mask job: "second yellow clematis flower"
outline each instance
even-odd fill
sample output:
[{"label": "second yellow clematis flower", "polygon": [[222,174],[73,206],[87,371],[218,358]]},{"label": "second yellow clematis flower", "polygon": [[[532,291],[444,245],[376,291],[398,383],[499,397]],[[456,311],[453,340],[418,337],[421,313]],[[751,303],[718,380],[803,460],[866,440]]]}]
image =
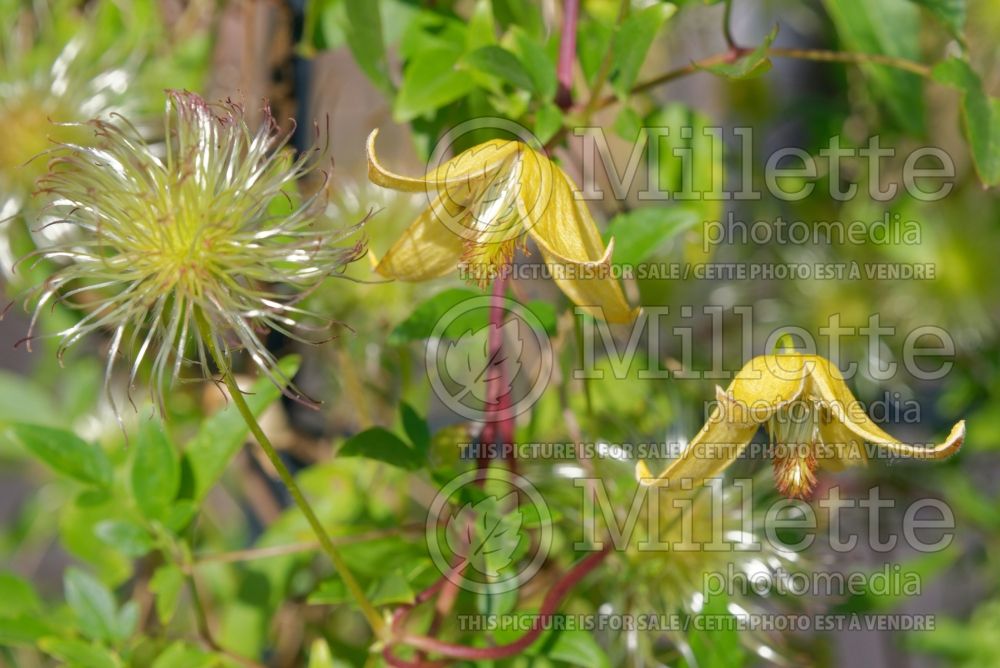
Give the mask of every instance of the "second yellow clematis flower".
[{"label": "second yellow clematis flower", "polygon": [[562,291],[588,314],[615,324],[633,321],[640,310],[629,306],[611,268],[613,240],[605,246],[585,203],[576,197],[577,191],[567,175],[549,159],[520,141],[491,140],[465,151],[418,179],[392,173],[379,163],[375,151],[376,130],[369,136],[367,145],[369,178],[374,184],[400,191],[428,193],[430,203],[374,268],[380,275],[406,281],[419,281],[440,277],[461,266],[473,280],[484,286],[508,268],[519,243],[523,248],[529,236],[541,251],[547,269]]},{"label": "second yellow clematis flower", "polygon": [[673,486],[693,487],[708,479],[719,475],[740,456],[762,423],[770,434],[775,483],[782,494],[795,498],[808,498],[816,482],[816,470],[822,464],[838,468],[845,464],[864,464],[868,459],[863,443],[870,443],[894,456],[927,459],[942,459],[957,451],[965,438],[965,422],[958,422],[943,443],[924,447],[902,443],[878,427],[851,393],[838,369],[826,359],[815,355],[792,353],[778,353],[756,357],[743,367],[725,392],[717,387],[717,403],[707,423],[680,455],[658,476],[654,476],[642,460],[636,466],[636,477],[645,485],[669,483]]}]

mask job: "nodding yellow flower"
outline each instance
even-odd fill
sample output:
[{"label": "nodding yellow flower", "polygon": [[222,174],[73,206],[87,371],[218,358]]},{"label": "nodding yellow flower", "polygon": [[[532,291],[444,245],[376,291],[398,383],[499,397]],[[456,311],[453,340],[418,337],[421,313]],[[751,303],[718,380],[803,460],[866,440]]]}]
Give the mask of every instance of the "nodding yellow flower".
[{"label": "nodding yellow flower", "polygon": [[610,268],[613,240],[606,247],[584,202],[576,198],[577,191],[568,176],[548,158],[521,142],[494,140],[472,147],[418,179],[394,174],[380,165],[375,152],[376,129],[368,138],[368,172],[372,183],[395,190],[427,193],[430,203],[374,268],[380,275],[406,281],[420,281],[440,277],[462,266],[464,273],[483,286],[508,268],[519,245],[524,250],[529,236],[537,245],[547,266],[560,289],[589,315],[615,323],[632,322],[639,310],[630,307]]},{"label": "nodding yellow flower", "polygon": [[[61,264],[37,290],[37,304],[28,339],[44,306],[58,298],[86,312],[78,322],[60,333],[59,354],[88,334],[103,329],[111,333],[107,383],[119,353],[131,358],[130,388],[145,360],[150,360],[151,394],[162,410],[163,389],[178,376],[183,360],[193,358],[205,371],[212,346],[228,360],[233,350],[243,349],[261,372],[281,387],[288,382],[260,338],[261,331],[273,330],[302,341],[307,330],[326,332],[329,322],[298,306],[308,292],[364,254],[363,242],[339,244],[359,226],[332,231],[323,221],[326,188],[297,202],[296,181],[327,162],[321,147],[294,158],[286,145],[290,134],[280,132],[266,108],[262,127],[251,131],[241,106],[231,102],[211,104],[191,93],[170,91],[164,116],[166,144],[163,152],[149,147],[125,119],[87,123],[96,137],[93,147],[63,145],[55,152],[40,186],[51,194],[56,222],[69,228],[64,241],[32,254]],[[200,333],[207,321],[210,337]]]},{"label": "nodding yellow flower", "polygon": [[744,366],[725,392],[717,387],[717,403],[707,423],[674,462],[660,476],[653,476],[644,462],[636,464],[636,477],[644,484],[696,485],[709,478],[718,476],[741,455],[760,425],[764,425],[771,438],[775,484],[786,497],[807,498],[816,484],[816,471],[821,464],[837,468],[847,464],[862,464],[868,460],[863,444],[870,443],[894,456],[924,459],[942,459],[956,452],[964,440],[965,422],[955,424],[944,443],[922,447],[901,443],[876,425],[851,393],[838,369],[826,359],[815,355],[792,353],[777,353],[756,357]]}]

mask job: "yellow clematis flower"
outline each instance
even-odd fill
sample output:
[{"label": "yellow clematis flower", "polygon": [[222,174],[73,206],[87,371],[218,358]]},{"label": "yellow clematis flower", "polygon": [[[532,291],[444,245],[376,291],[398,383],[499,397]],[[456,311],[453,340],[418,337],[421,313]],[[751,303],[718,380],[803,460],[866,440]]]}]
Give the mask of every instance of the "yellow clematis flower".
[{"label": "yellow clematis flower", "polygon": [[521,142],[494,140],[470,148],[418,179],[395,174],[380,165],[375,152],[376,129],[369,135],[367,146],[369,179],[377,185],[405,192],[426,192],[430,203],[375,267],[377,274],[405,281],[422,281],[442,276],[461,266],[465,274],[484,286],[509,267],[518,244],[524,249],[528,236],[538,245],[547,269],[562,291],[588,314],[615,324],[634,321],[640,309],[630,307],[611,270],[612,240],[605,246],[585,203],[576,197],[577,190],[567,175],[548,158]]},{"label": "yellow clematis flower", "polygon": [[815,355],[792,353],[778,353],[756,357],[743,367],[725,392],[717,387],[717,403],[707,423],[676,460],[657,477],[642,460],[636,464],[636,477],[645,485],[664,484],[694,486],[721,473],[741,455],[761,424],[766,426],[773,448],[774,478],[779,491],[787,497],[807,498],[816,484],[816,470],[821,464],[839,468],[845,464],[864,464],[868,458],[863,444],[867,442],[896,456],[924,459],[942,459],[957,451],[965,438],[965,422],[960,420],[952,429],[945,442],[937,445],[921,446],[901,443],[876,425],[851,393],[838,369],[826,359]]}]

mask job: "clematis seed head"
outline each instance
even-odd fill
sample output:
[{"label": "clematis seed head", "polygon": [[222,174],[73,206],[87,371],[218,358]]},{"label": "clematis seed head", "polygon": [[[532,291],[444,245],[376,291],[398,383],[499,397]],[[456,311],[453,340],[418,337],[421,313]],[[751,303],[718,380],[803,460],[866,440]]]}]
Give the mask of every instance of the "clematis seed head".
[{"label": "clematis seed head", "polygon": [[[326,332],[332,323],[301,308],[300,301],[324,280],[364,254],[363,241],[344,242],[361,224],[334,229],[323,221],[326,187],[303,199],[295,191],[298,180],[326,163],[322,147],[295,158],[286,145],[290,134],[281,132],[268,112],[260,129],[250,129],[242,106],[230,101],[212,104],[189,92],[168,91],[164,117],[166,146],[149,146],[129,122],[120,117],[85,124],[97,138],[90,145],[64,144],[56,149],[39,187],[51,196],[52,224],[68,226],[59,243],[31,255],[58,264],[56,271],[34,292],[35,312],[26,341],[31,339],[41,309],[59,298],[84,313],[76,323],[56,334],[60,339],[59,354],[92,332],[108,331],[111,338],[106,384],[119,356],[130,360],[129,388],[133,387],[143,364],[149,362],[151,397],[163,409],[163,391],[178,377],[185,359],[193,359],[205,370],[212,345],[229,361],[234,350],[243,349],[261,373],[283,388],[288,384],[259,334],[271,329],[297,340],[314,341],[314,332]],[[211,341],[199,335],[196,319],[209,323]]]}]

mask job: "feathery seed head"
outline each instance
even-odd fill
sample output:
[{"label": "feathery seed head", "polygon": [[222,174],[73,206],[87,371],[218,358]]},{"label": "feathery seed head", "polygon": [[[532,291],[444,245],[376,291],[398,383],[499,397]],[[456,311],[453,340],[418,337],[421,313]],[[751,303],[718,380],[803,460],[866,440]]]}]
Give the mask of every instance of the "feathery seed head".
[{"label": "feathery seed head", "polygon": [[[182,362],[191,355],[204,369],[212,345],[228,360],[232,349],[243,348],[261,372],[280,385],[286,384],[271,354],[260,340],[259,331],[274,330],[298,340],[330,323],[299,307],[298,302],[324,280],[364,254],[363,242],[340,243],[359,228],[360,224],[333,232],[320,222],[325,206],[325,188],[299,201],[295,182],[324,163],[324,151],[317,148],[295,159],[286,145],[289,134],[280,132],[267,111],[261,129],[250,130],[241,106],[232,102],[210,104],[195,94],[169,90],[165,114],[165,150],[149,146],[124,118],[88,122],[97,140],[90,146],[63,144],[55,151],[40,187],[51,195],[54,224],[71,228],[64,241],[33,254],[61,265],[38,290],[32,329],[43,306],[60,297],[86,312],[76,324],[61,332],[60,353],[91,332],[105,330],[112,332],[107,379],[119,354],[131,358],[130,387],[145,360],[151,360],[151,393],[162,409],[162,392],[179,374]],[[211,327],[211,342],[199,335],[195,318],[204,318]]]}]

